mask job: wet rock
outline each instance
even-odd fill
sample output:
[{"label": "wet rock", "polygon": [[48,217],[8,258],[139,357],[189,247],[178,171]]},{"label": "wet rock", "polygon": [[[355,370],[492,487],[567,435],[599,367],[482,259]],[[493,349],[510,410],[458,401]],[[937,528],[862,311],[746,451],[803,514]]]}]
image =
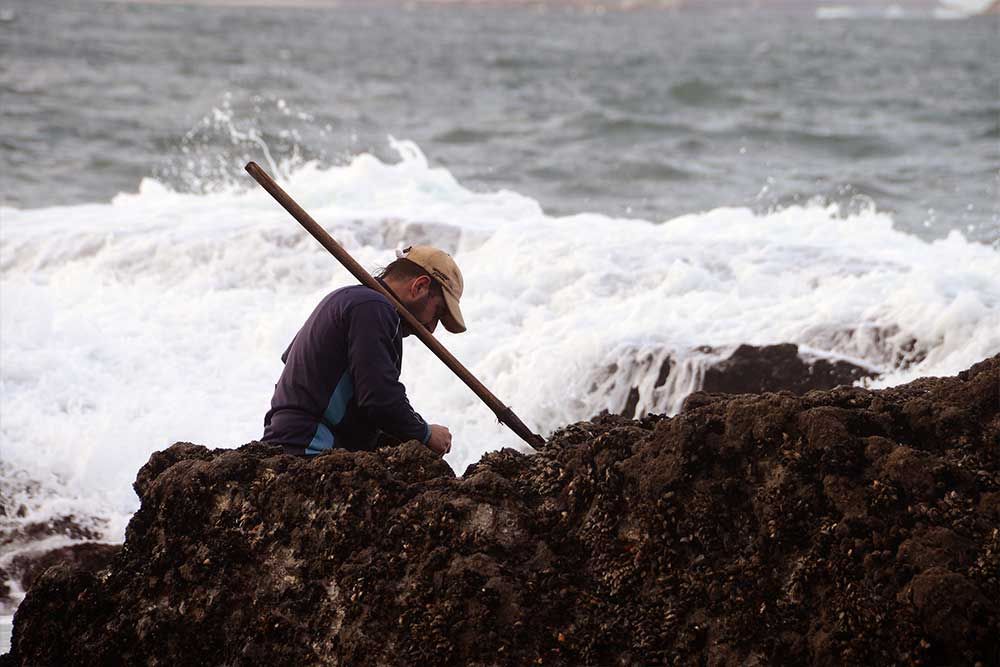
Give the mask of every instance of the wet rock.
[{"label": "wet rock", "polygon": [[941,526],[922,527],[915,530],[912,537],[901,544],[897,556],[897,560],[921,571],[936,567],[960,569],[968,566],[972,560],[975,553],[972,543],[960,536],[954,531]]},{"label": "wet rock", "polygon": [[111,566],[96,573],[61,564],[39,574],[15,617],[13,647],[3,665],[230,664],[454,665],[593,664],[1000,664],[1000,617],[993,601],[1000,599],[1000,465],[1000,357],[994,357],[953,378],[933,378],[878,392],[846,387],[803,394],[702,395],[676,417],[649,416],[640,421],[609,415],[562,428],[532,457],[510,449],[489,453],[460,476],[413,441],[371,453],[334,451],[303,461],[256,442],[233,451],[180,444],[153,456],[136,478],[141,505]]},{"label": "wet rock", "polygon": [[95,572],[109,566],[113,557],[119,553],[121,546],[101,543],[83,543],[40,552],[36,551],[22,552],[13,557],[8,568],[8,576],[18,580],[22,590],[28,590],[39,575],[50,567],[61,564],[91,572]]},{"label": "wet rock", "polygon": [[[629,418],[638,417],[655,406],[657,411],[670,411],[668,399],[672,397],[679,401],[684,395],[674,396],[675,392],[695,392],[691,399],[697,401],[697,392],[736,394],[788,391],[800,395],[808,391],[852,384],[861,379],[876,377],[876,372],[845,361],[813,358],[800,354],[797,345],[791,343],[766,346],[741,345],[726,358],[709,363],[700,377],[698,373],[686,380],[681,378],[681,366],[670,356],[624,351],[621,365],[613,364],[598,374],[604,380],[591,386],[591,392],[602,391],[624,397],[618,413]],[[695,351],[710,358],[720,353],[710,347],[700,347]],[[657,379],[650,384],[654,371]]]},{"label": "wet rock", "polygon": [[753,393],[787,391],[799,394],[816,389],[830,389],[839,385],[850,385],[860,379],[877,375],[871,371],[845,361],[831,361],[824,359],[809,360],[801,357],[797,345],[790,343],[766,346],[740,345],[729,358],[706,369],[702,390],[711,393]]},{"label": "wet rock", "polygon": [[[31,521],[23,523],[10,522],[0,527],[0,546],[6,550],[11,549],[18,545],[41,541],[48,537],[61,536],[76,540],[96,540],[101,538],[100,533],[73,514],[69,514],[42,521]],[[17,514],[18,518],[23,518],[28,513],[22,505]]]},{"label": "wet rock", "polygon": [[989,624],[995,617],[995,606],[990,603],[976,585],[964,576],[941,567],[934,567],[915,577],[900,595],[904,602],[912,605],[922,622],[923,631],[927,632],[930,648],[938,647],[936,653],[950,662],[961,659],[970,646],[982,641],[986,632],[993,633],[992,641],[997,641],[995,620],[991,628]]},{"label": "wet rock", "polygon": [[[30,512],[23,503],[13,509],[0,511],[0,615],[12,614],[20,598],[19,591],[26,590],[25,575],[30,580],[37,571],[36,560],[47,567],[63,559],[78,560],[74,548],[52,549],[38,546],[51,542],[52,538],[93,541],[102,539],[102,533],[99,529],[106,521],[92,517],[69,514],[51,517],[41,520],[31,520]],[[8,505],[8,499],[0,493],[0,510]],[[85,561],[90,557],[84,555],[90,547],[84,547],[78,556]]]}]

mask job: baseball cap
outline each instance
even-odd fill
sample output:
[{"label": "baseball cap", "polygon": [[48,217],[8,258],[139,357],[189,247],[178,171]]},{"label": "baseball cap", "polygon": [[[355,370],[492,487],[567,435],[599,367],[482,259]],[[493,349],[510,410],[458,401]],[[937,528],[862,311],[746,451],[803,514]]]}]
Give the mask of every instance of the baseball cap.
[{"label": "baseball cap", "polygon": [[420,266],[441,285],[447,312],[442,319],[442,323],[447,331],[454,333],[461,333],[467,330],[459,305],[459,301],[463,293],[464,283],[462,274],[455,262],[449,254],[432,246],[414,245],[397,252],[397,257],[402,257]]}]

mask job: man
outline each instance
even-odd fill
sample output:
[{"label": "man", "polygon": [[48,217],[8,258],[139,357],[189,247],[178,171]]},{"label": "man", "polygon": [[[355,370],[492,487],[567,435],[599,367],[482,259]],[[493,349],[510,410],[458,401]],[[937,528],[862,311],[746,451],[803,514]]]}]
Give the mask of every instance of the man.
[{"label": "man", "polygon": [[[418,439],[441,457],[451,449],[451,434],[445,426],[427,423],[410,405],[404,386],[399,382],[402,360],[402,338],[412,333],[388,299],[371,288],[360,285],[341,288],[326,296],[312,313],[281,358],[285,366],[276,386],[270,409],[265,418],[263,441],[283,445],[287,454],[314,455],[335,447],[351,450],[374,450],[380,431],[403,441]],[[448,253],[429,246],[414,246],[397,253],[397,258],[376,277],[432,334],[440,320],[452,334],[467,330],[458,304],[464,288],[462,273]]]}]

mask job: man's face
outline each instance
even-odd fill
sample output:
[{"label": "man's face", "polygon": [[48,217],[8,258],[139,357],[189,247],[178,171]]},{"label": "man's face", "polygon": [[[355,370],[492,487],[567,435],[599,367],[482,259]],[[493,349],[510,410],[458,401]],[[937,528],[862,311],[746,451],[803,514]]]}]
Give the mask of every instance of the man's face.
[{"label": "man's face", "polygon": [[427,276],[423,276],[411,282],[411,289],[412,301],[407,306],[416,319],[432,334],[435,330],[437,325],[446,312],[446,305],[440,287],[434,285]]}]

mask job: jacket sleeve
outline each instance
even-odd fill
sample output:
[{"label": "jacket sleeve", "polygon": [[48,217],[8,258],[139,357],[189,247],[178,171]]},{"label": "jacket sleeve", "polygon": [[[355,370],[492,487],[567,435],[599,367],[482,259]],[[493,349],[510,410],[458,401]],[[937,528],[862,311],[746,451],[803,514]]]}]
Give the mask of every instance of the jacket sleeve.
[{"label": "jacket sleeve", "polygon": [[380,301],[369,301],[353,305],[350,315],[347,340],[348,346],[347,352],[349,371],[354,383],[355,398],[359,406],[379,428],[402,440],[415,439],[426,443],[430,435],[430,427],[422,417],[414,411],[408,400],[404,385],[399,382],[399,368],[394,340],[398,334],[400,318],[391,305]]}]

